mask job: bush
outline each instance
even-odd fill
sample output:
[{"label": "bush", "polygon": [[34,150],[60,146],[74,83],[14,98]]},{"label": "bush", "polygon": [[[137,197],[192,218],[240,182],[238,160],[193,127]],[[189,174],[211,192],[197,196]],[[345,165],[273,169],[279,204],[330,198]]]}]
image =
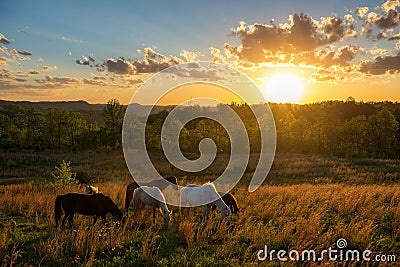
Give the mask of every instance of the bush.
[{"label": "bush", "polygon": [[66,162],[63,160],[61,164],[59,166],[55,166],[56,171],[55,175],[53,172],[53,181],[51,182],[50,183],[52,187],[57,188],[64,188],[68,186],[74,185],[78,185],[80,183],[79,182],[76,178],[76,173],[71,172],[70,161]]}]

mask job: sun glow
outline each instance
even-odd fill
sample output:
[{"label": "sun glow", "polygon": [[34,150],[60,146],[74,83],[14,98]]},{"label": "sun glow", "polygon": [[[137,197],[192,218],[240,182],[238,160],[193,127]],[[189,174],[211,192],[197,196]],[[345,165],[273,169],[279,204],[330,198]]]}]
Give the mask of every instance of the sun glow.
[{"label": "sun glow", "polygon": [[301,100],[305,92],[304,86],[300,77],[293,73],[289,72],[280,72],[264,79],[264,83],[263,86],[265,95],[268,100],[269,101],[277,103],[299,103]]}]

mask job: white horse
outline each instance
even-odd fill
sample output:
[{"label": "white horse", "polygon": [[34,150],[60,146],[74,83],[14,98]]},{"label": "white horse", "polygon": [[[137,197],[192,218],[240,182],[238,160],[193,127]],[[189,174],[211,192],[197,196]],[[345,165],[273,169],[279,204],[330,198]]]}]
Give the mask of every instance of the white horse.
[{"label": "white horse", "polygon": [[93,186],[89,185],[87,186],[86,187],[84,194],[95,194],[99,193],[98,187]]},{"label": "white horse", "polygon": [[228,223],[232,222],[230,218],[232,213],[230,209],[224,202],[221,198],[217,191],[215,187],[212,183],[207,183],[201,186],[190,184],[182,188],[180,198],[180,204],[181,208],[185,207],[189,207],[198,206],[202,203],[210,203],[203,206],[203,210],[204,218],[207,218],[208,206],[213,204],[219,208],[221,213],[221,219],[228,218]]},{"label": "white horse", "polygon": [[[142,186],[134,190],[133,197],[133,208],[134,212],[138,212],[140,210],[146,205],[153,207],[153,222],[155,225],[155,212],[156,208],[160,208],[162,212],[164,220],[164,226],[167,227],[170,220],[170,216],[171,212],[169,211],[163,194],[159,188],[157,187]],[[162,202],[152,197],[145,192],[147,191],[152,193],[150,194],[157,196],[158,199],[162,199]]]}]

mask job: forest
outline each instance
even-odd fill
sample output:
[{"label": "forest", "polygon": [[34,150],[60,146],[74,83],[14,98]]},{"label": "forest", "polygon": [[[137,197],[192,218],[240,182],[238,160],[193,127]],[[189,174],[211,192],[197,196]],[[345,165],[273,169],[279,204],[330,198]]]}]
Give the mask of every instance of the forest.
[{"label": "forest", "polygon": [[[303,105],[295,104],[284,104],[268,103],[275,120],[277,143],[277,152],[300,153],[309,153],[342,157],[357,158],[371,157],[376,158],[399,158],[400,152],[400,103],[386,102],[358,102],[350,97],[345,101],[326,101]],[[111,99],[102,110],[69,111],[61,105],[50,106],[45,109],[39,109],[34,106],[22,107],[15,104],[0,104],[0,148],[4,150],[63,151],[74,151],[93,150],[108,151],[121,148],[122,127],[126,106],[119,103],[118,99]],[[223,127],[216,122],[205,118],[197,118],[184,125],[180,135],[180,147],[184,153],[198,153],[197,145],[203,138],[208,137],[216,142],[219,154],[230,153],[230,139]],[[249,106],[245,104],[232,103],[228,105],[239,115],[249,136],[251,152],[258,153],[260,145],[260,134],[258,124]],[[161,151],[161,145],[160,136],[162,124],[169,113],[170,108],[160,108],[149,116],[146,122],[146,146],[151,151]],[[195,109],[200,107],[193,106],[186,109]]]}]

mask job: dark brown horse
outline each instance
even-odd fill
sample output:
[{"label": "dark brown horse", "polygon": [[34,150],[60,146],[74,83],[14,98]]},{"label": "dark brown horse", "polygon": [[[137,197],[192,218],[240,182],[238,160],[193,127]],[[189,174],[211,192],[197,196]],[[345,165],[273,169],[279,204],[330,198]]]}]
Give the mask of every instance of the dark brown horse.
[{"label": "dark brown horse", "polygon": [[115,203],[108,197],[102,194],[95,194],[91,195],[74,193],[67,193],[69,194],[61,195],[57,196],[55,202],[55,217],[56,225],[57,227],[62,214],[63,209],[65,214],[62,223],[63,227],[67,219],[72,228],[73,226],[73,217],[75,213],[86,215],[95,215],[95,220],[100,216],[105,224],[106,218],[107,213],[111,213],[114,219],[118,220],[119,222],[123,222],[123,215]]},{"label": "dark brown horse", "polygon": [[[229,208],[231,209],[232,213],[233,214],[237,214],[239,211],[239,207],[238,207],[236,198],[230,193],[229,192],[222,196],[222,199]],[[216,207],[215,205],[212,205],[212,210],[214,211]],[[217,192],[221,195],[224,193]]]},{"label": "dark brown horse", "polygon": [[[159,179],[148,183],[143,183],[142,186],[149,186],[158,187],[161,191],[165,189],[171,183],[175,185],[173,189],[178,190],[179,188],[177,183],[177,179],[175,176],[171,176],[163,179]],[[126,189],[125,206],[126,211],[128,211],[129,206],[132,201],[133,197],[133,193],[135,189],[139,187],[139,185],[135,182],[133,182],[128,185]]]}]

